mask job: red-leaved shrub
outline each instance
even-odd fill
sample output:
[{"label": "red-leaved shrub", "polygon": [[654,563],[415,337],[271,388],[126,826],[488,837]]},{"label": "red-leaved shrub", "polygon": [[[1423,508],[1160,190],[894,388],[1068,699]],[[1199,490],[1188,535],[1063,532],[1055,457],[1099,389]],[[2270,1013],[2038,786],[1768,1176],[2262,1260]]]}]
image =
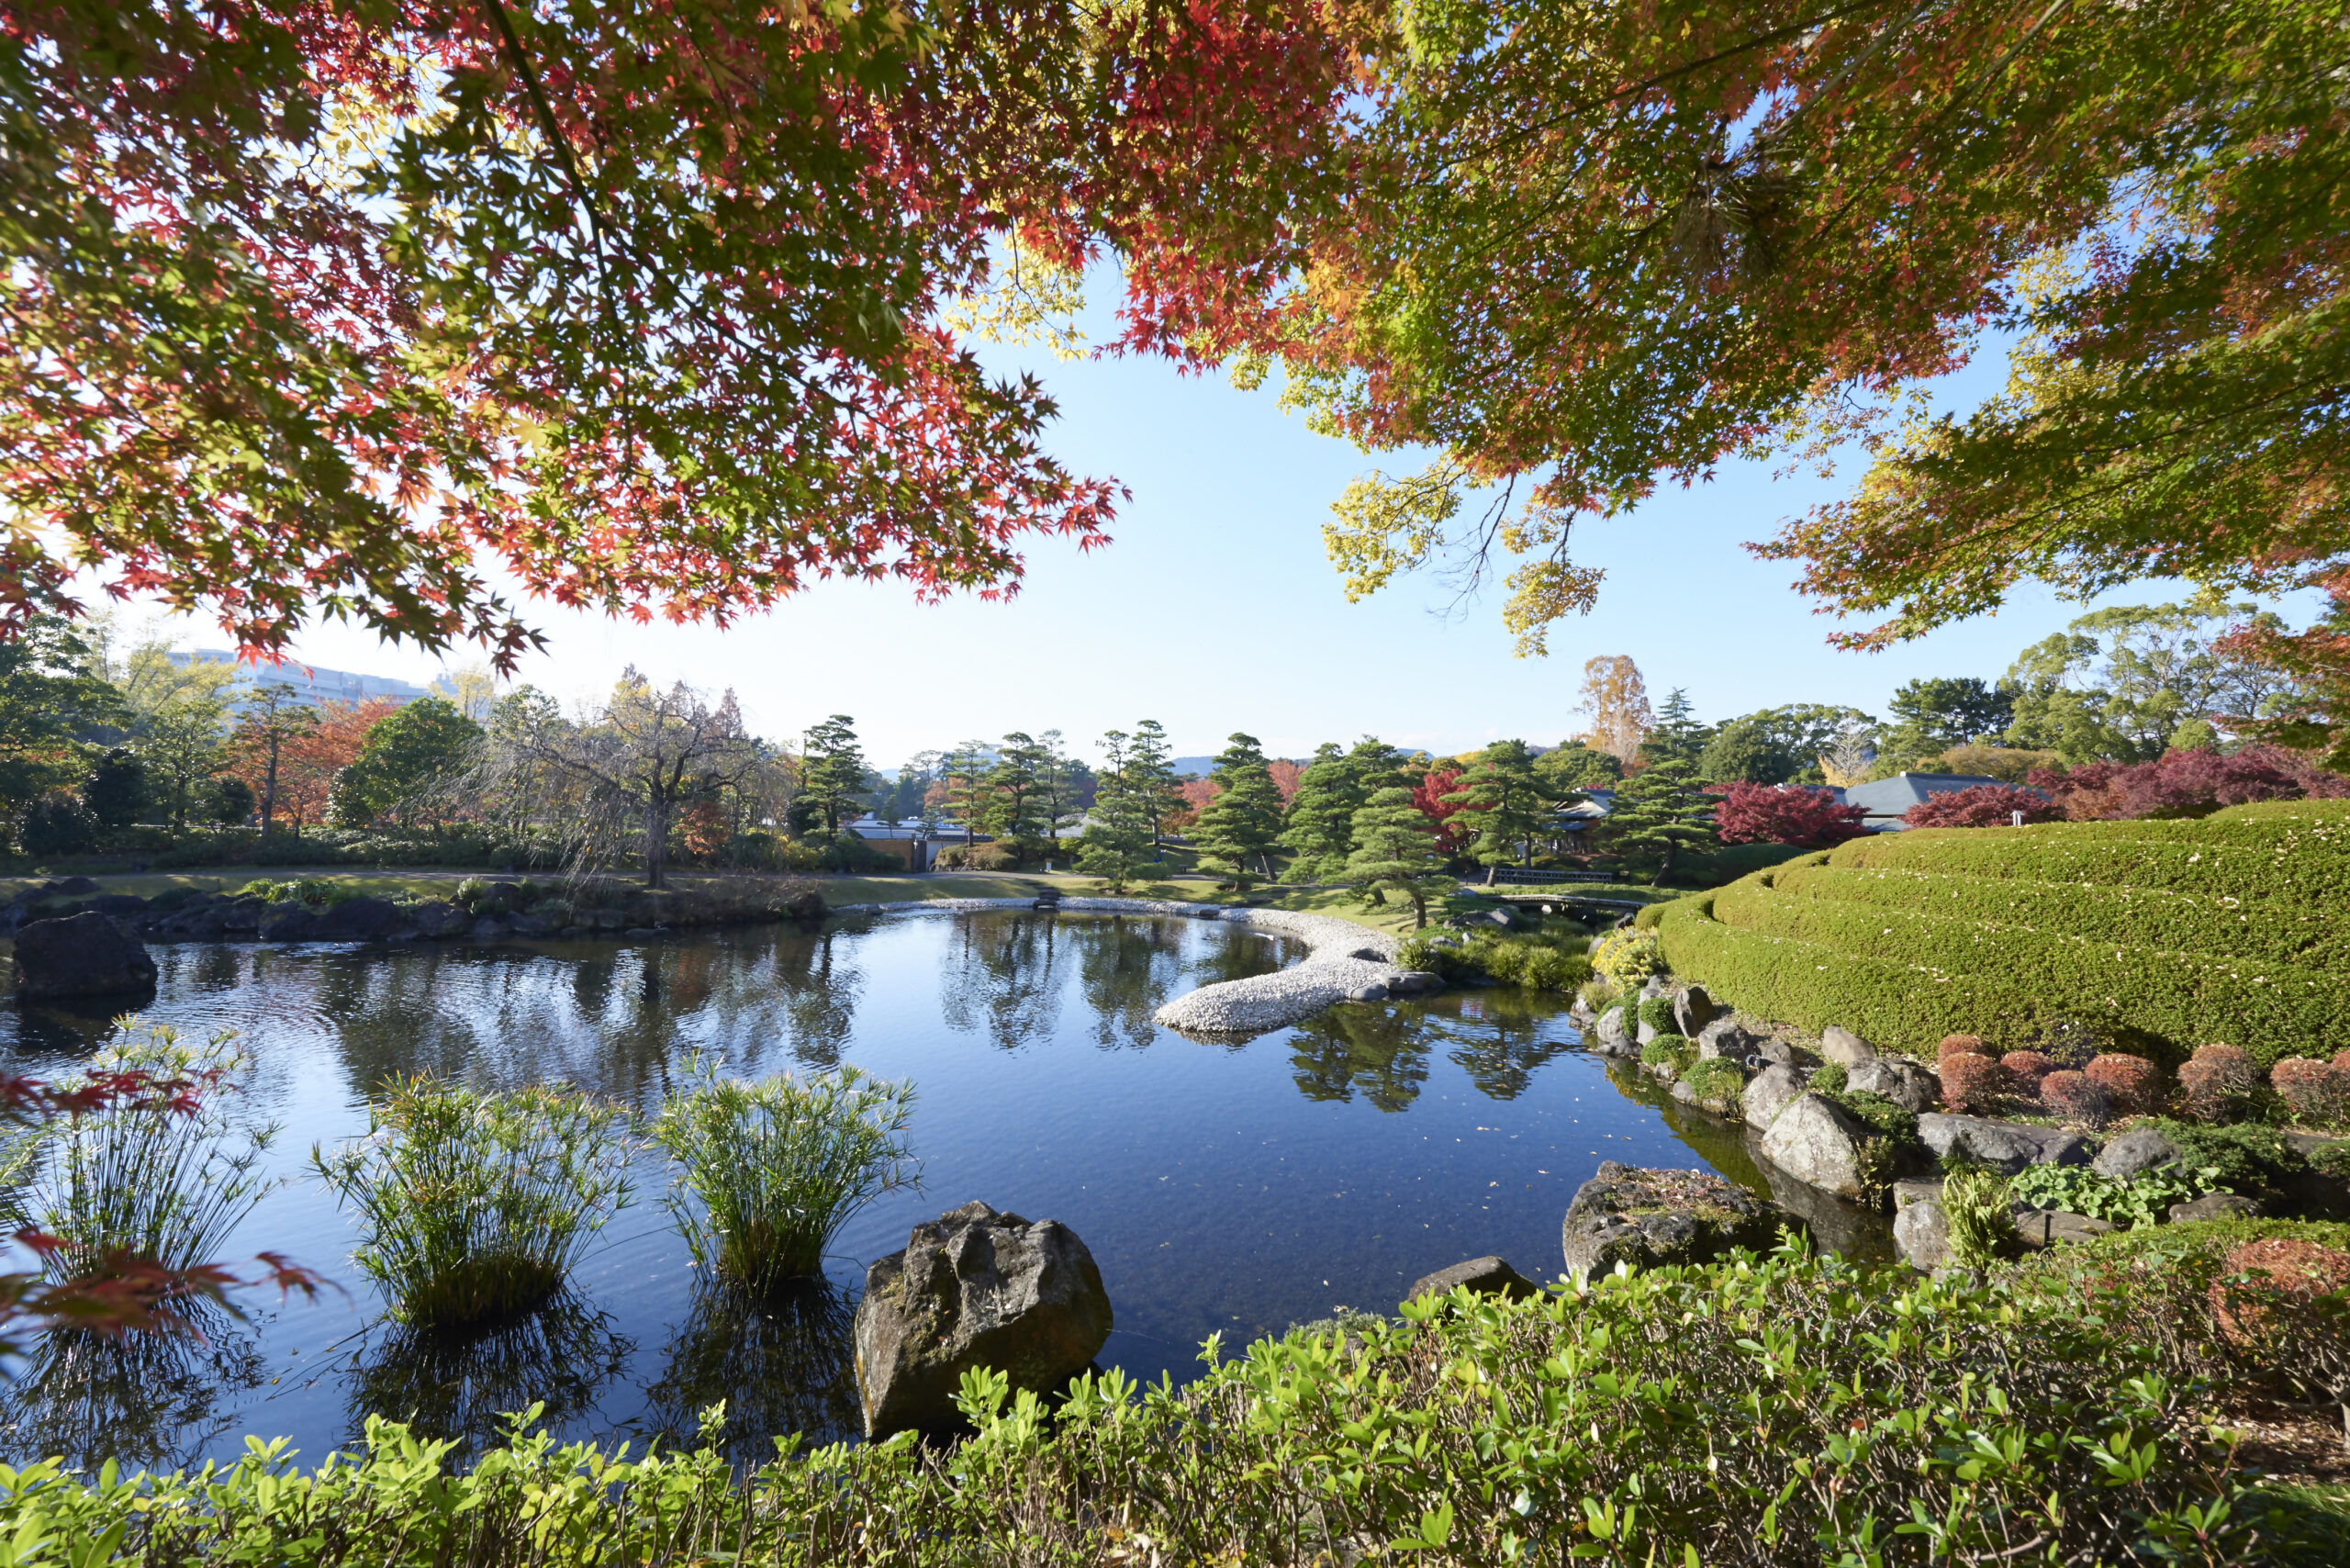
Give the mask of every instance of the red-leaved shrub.
[{"label": "red-leaved shrub", "polygon": [[1938,794],[1910,808],[1902,818],[1909,828],[2010,826],[2015,812],[2022,812],[2025,823],[2065,820],[2064,809],[2048,794],[2037,789],[2004,784],[1985,784]]},{"label": "red-leaved shrub", "polygon": [[1724,844],[1780,843],[1805,848],[1825,848],[1866,834],[1863,807],[1841,805],[1830,790],[1808,786],[1775,786],[1740,781],[1728,785],[1714,817],[1718,834]]},{"label": "red-leaved shrub", "polygon": [[2210,749],[2173,750],[2155,760],[2139,764],[2092,763],[2071,768],[2033,769],[2028,776],[2030,783],[2057,800],[2069,821],[2199,817],[2222,807],[2266,800],[2350,796],[2350,778],[2318,767],[2298,754],[2271,745],[2253,745],[2224,754]]},{"label": "red-leaved shrub", "polygon": [[2180,1067],[2178,1076],[2192,1113],[2200,1119],[2219,1124],[2238,1119],[2247,1113],[2262,1079],[2257,1066],[2247,1052],[2230,1044],[2217,1043],[2198,1047],[2189,1061]]},{"label": "red-leaved shrub", "polygon": [[2314,1124],[2330,1125],[2339,1121],[2350,1108],[2350,1066],[2344,1061],[2350,1052],[2344,1052],[2333,1063],[2300,1058],[2287,1058],[2277,1062],[2270,1070],[2270,1083],[2297,1117]]},{"label": "red-leaved shrub", "polygon": [[2272,1354],[2288,1350],[2294,1343],[2339,1339],[2350,1305],[2350,1253],[2299,1238],[2275,1238],[2241,1244],[2227,1255],[2225,1275],[2211,1286],[2211,1305],[2224,1334],[2238,1349]]},{"label": "red-leaved shrub", "polygon": [[1942,1100],[1953,1112],[1977,1112],[1990,1108],[2013,1091],[2012,1080],[1999,1061],[1988,1056],[1959,1051],[1942,1058],[1940,1070]]},{"label": "red-leaved shrub", "polygon": [[1960,1034],[1946,1036],[1938,1047],[1938,1060],[1946,1062],[1953,1055],[1968,1054],[1987,1057],[1995,1055],[1979,1036]]},{"label": "red-leaved shrub", "polygon": [[2039,1086],[2042,1101],[2051,1113],[2066,1120],[2092,1126],[2102,1125],[2107,1114],[2107,1099],[2103,1090],[2080,1070],[2059,1070],[2043,1076]]},{"label": "red-leaved shrub", "polygon": [[2047,1074],[2056,1070],[2057,1065],[2051,1058],[2038,1051],[2020,1050],[2009,1053],[2001,1058],[2001,1063],[2022,1092],[2036,1094],[2041,1081]]},{"label": "red-leaved shrub", "polygon": [[2149,1113],[2160,1107],[2162,1075],[2150,1060],[2125,1053],[2104,1053],[2092,1059],[2084,1070],[2089,1081],[2105,1092],[2111,1113],[2122,1115]]}]

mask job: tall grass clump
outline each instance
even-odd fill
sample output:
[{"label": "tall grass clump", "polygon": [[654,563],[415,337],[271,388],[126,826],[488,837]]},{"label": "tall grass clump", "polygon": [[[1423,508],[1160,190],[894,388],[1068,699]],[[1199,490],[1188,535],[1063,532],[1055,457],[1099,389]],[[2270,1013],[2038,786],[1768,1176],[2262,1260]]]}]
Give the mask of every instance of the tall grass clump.
[{"label": "tall grass clump", "polygon": [[696,1082],[666,1101],[651,1134],[680,1166],[668,1203],[699,1264],[741,1285],[765,1292],[790,1280],[821,1273],[823,1252],[846,1219],[878,1195],[919,1183],[919,1169],[903,1137],[916,1095],[912,1081],[878,1080],[848,1066],[801,1080],[780,1074],[754,1083],[722,1078],[709,1058],[697,1058],[688,1069]]},{"label": "tall grass clump", "polygon": [[252,1059],[229,1033],[215,1034],[200,1046],[184,1043],[173,1027],[125,1020],[84,1073],[62,1085],[79,1106],[9,1150],[24,1183],[19,1212],[28,1224],[49,1238],[43,1271],[52,1280],[107,1279],[131,1266],[155,1265],[170,1272],[189,1271],[218,1260],[229,1235],[274,1182],[261,1169],[277,1128],[237,1118],[228,1105],[250,1080]]},{"label": "tall grass clump", "polygon": [[566,1086],[538,1085],[506,1092],[486,1092],[442,1079],[419,1076],[395,1080],[371,1109],[369,1133],[330,1154],[314,1148],[311,1165],[345,1208],[356,1211],[363,1233],[353,1259],[384,1294],[397,1318],[415,1327],[460,1329],[527,1312],[554,1295],[604,1224],[634,1197],[627,1170],[632,1141],[629,1114]]}]

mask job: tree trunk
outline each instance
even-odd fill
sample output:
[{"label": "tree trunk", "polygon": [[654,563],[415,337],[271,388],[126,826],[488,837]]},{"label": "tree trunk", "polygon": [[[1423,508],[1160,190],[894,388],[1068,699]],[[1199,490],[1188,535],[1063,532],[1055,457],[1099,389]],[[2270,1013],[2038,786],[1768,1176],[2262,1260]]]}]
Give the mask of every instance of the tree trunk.
[{"label": "tree trunk", "polygon": [[666,822],[666,803],[656,795],[647,801],[644,846],[645,887],[658,890],[665,885]]},{"label": "tree trunk", "polygon": [[280,741],[274,733],[271,737],[269,760],[262,802],[262,837],[265,840],[271,836],[279,763]]},{"label": "tree trunk", "polygon": [[1489,863],[1484,885],[1489,887],[1496,885],[1499,867],[1498,863]]},{"label": "tree trunk", "polygon": [[1677,853],[1677,844],[1668,840],[1665,847],[1664,854],[1658,871],[1651,880],[1651,886],[1661,886],[1674,866]]}]

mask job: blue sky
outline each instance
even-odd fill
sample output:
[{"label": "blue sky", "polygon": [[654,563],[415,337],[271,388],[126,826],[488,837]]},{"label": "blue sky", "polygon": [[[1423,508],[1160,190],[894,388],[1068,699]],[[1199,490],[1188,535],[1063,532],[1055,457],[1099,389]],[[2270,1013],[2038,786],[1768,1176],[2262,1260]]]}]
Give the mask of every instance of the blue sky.
[{"label": "blue sky", "polygon": [[[1793,701],[1847,703],[1881,714],[1893,689],[1914,676],[2000,674],[2017,651],[2084,610],[2029,588],[2005,610],[1878,655],[1838,652],[1824,643],[1835,624],[1792,590],[1790,565],[1758,561],[1740,547],[1857,476],[1774,478],[1766,466],[1732,467],[1697,489],[1663,492],[1629,518],[1579,528],[1577,558],[1606,570],[1598,609],[1555,630],[1549,658],[1515,659],[1493,596],[1448,616],[1449,591],[1434,578],[1404,579],[1368,602],[1348,605],[1320,543],[1329,501],[1372,460],[1278,410],[1271,386],[1250,394],[1147,360],[1057,362],[1044,348],[986,347],[992,368],[1036,370],[1062,407],[1046,443],[1075,472],[1113,476],[1133,489],[1108,547],[1087,554],[1055,540],[1032,548],[1025,588],[1011,603],[915,604],[903,588],[834,583],[732,628],[641,626],[534,605],[550,649],[525,660],[519,676],[569,700],[593,695],[632,663],[655,679],[735,689],[755,730],[784,740],[833,711],[852,714],[878,766],[967,739],[1057,728],[1086,751],[1103,729],[1158,718],[1181,753],[1214,752],[1236,729],[1256,734],[1274,755],[1304,756],[1320,741],[1376,734],[1395,744],[1449,754],[1508,735],[1549,745],[1572,733],[1583,661],[1595,655],[1631,655],[1655,699],[1684,686],[1706,722]],[[441,661],[330,624],[299,639],[297,656],[318,666],[429,679]],[[1952,379],[1943,401],[1966,405],[1998,387],[2005,364],[1986,362]],[[2178,596],[2177,584],[2149,584],[2098,602],[2143,602]],[[218,633],[194,627],[193,642],[217,645]]]}]

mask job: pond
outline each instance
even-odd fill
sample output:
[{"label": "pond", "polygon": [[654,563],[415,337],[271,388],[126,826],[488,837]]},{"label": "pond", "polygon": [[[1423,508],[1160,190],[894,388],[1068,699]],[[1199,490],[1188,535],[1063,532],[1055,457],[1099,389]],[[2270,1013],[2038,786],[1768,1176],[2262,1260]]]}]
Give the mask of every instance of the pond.
[{"label": "pond", "polygon": [[[1292,939],[1220,922],[990,911],[861,917],[819,931],[769,926],[650,943],[554,942],[480,947],[157,946],[160,991],[147,1016],[196,1035],[233,1028],[258,1058],[249,1109],[283,1128],[270,1158],[285,1179],[248,1218],[230,1256],[279,1250],[335,1281],[316,1301],[252,1296],[247,1320],[209,1322],[202,1338],[95,1346],[50,1336],[0,1390],[0,1460],[50,1454],[162,1467],[240,1453],[247,1434],[286,1437],[308,1464],[359,1439],[368,1411],[408,1418],[474,1450],[498,1432],[498,1413],[543,1400],[545,1425],[565,1437],[684,1439],[707,1405],[726,1400],[728,1447],[756,1461],[779,1431],[847,1437],[857,1425],[845,1330],[867,1262],[903,1247],[910,1225],[973,1199],[1070,1226],[1095,1255],[1114,1305],[1117,1326],[1100,1360],[1144,1378],[1194,1376],[1211,1333],[1229,1348],[1342,1306],[1386,1312],[1419,1275],[1470,1257],[1500,1252],[1532,1277],[1555,1276],[1566,1201],[1601,1161],[1716,1169],[1760,1189],[1738,1137],[1580,1049],[1561,999],[1494,990],[1340,1009],[1243,1043],[1203,1043],[1154,1026],[1154,1009],[1195,985],[1272,970],[1302,955]],[[311,1147],[363,1133],[370,1091],[392,1074],[433,1071],[496,1087],[561,1079],[651,1111],[700,1050],[744,1076],[854,1064],[919,1086],[912,1133],[923,1190],[884,1197],[845,1227],[822,1285],[755,1305],[705,1286],[658,1201],[668,1174],[657,1155],[640,1155],[640,1200],[616,1218],[565,1298],[524,1326],[464,1342],[424,1341],[394,1327],[348,1257],[353,1233],[319,1184],[301,1174]],[[46,1076],[72,1070],[103,1034],[103,1021],[12,1009],[0,1014],[9,1069]]]}]

